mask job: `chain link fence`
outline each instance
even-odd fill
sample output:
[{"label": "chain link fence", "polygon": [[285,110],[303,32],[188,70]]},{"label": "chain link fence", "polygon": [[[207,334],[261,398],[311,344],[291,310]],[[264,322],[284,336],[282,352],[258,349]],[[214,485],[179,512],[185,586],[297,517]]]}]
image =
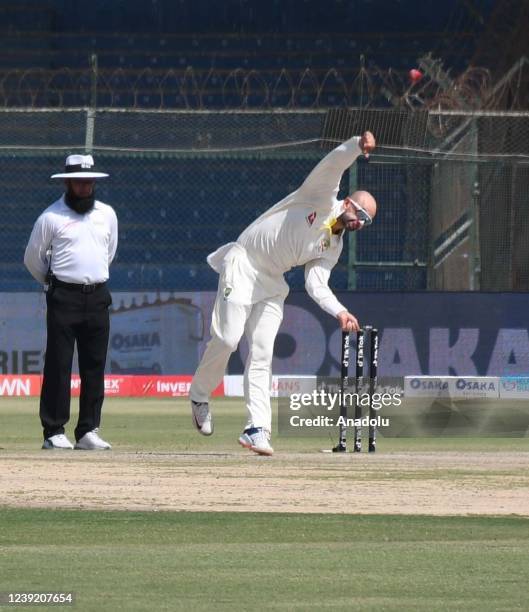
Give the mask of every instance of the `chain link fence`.
[{"label": "chain link fence", "polygon": [[490,111],[481,113],[443,112],[435,118],[436,157],[433,169],[432,226],[433,249],[431,259],[430,288],[447,290],[522,291],[529,289],[529,252],[525,238],[529,229],[529,174],[529,113],[506,113]]},{"label": "chain link fence", "polygon": [[[342,256],[330,282],[337,289],[392,290],[525,290],[529,284],[527,248],[524,236],[529,229],[528,183],[529,179],[529,113],[452,113],[445,111],[378,110],[216,111],[146,111],[107,109],[1,109],[0,114],[0,154],[3,170],[2,208],[4,212],[0,246],[0,288],[5,291],[38,290],[22,263],[25,245],[37,216],[62,194],[62,184],[48,177],[63,168],[65,156],[72,152],[93,152],[97,165],[111,177],[97,183],[97,198],[115,207],[120,224],[120,243],[110,279],[113,291],[175,291],[215,289],[217,278],[206,262],[206,255],[223,243],[236,239],[240,232],[263,211],[298,187],[323,154],[342,140],[369,128],[375,133],[379,146],[368,162],[362,159],[343,178],[340,197],[357,188],[372,192],[380,205],[376,223],[367,231],[347,236]],[[293,290],[303,288],[303,270],[295,269],[286,276]]]}]

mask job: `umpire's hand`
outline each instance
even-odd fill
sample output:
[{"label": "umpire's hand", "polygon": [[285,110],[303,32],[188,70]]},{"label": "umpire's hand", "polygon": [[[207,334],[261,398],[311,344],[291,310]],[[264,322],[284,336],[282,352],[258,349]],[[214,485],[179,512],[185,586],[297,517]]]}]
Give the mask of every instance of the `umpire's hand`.
[{"label": "umpire's hand", "polygon": [[349,311],[344,310],[344,311],[339,312],[336,316],[340,324],[342,331],[359,331],[360,327],[358,321],[355,316],[348,312]]}]

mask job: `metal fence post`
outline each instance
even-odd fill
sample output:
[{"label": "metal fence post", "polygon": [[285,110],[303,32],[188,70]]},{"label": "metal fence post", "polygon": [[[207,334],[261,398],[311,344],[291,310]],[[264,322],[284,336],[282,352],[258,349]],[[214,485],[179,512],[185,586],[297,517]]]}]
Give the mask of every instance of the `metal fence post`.
[{"label": "metal fence post", "polygon": [[90,154],[93,150],[93,146],[95,125],[95,120],[97,101],[97,80],[98,72],[97,55],[93,53],[90,58],[91,70],[91,81],[90,104],[87,110],[85,146],[85,152]]}]

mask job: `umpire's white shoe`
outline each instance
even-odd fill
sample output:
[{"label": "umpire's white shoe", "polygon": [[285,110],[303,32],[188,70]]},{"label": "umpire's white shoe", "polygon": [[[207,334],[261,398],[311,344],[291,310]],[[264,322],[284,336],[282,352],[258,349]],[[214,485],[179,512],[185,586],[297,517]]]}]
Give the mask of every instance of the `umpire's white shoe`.
[{"label": "umpire's white shoe", "polygon": [[41,449],[73,449],[74,447],[67,437],[63,434],[56,434],[45,439]]},{"label": "umpire's white shoe", "polygon": [[202,435],[208,436],[212,435],[214,430],[213,421],[208,402],[196,402],[191,399],[192,416],[192,420],[195,427]]},{"label": "umpire's white shoe", "polygon": [[260,455],[271,456],[274,452],[269,442],[269,434],[262,428],[249,428],[242,433],[238,440],[240,445]]},{"label": "umpire's white shoe", "polygon": [[87,432],[80,440],[76,442],[75,449],[84,450],[111,450],[111,445],[102,439],[98,434],[98,429],[94,429],[94,430]]}]

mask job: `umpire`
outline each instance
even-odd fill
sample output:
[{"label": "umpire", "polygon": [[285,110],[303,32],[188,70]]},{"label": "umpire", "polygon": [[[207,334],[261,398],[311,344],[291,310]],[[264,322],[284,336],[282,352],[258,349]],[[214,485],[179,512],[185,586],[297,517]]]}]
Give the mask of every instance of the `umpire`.
[{"label": "umpire", "polygon": [[70,416],[71,373],[75,341],[77,346],[81,386],[78,423],[75,431],[76,449],[89,450],[104,450],[112,447],[98,435],[104,396],[104,374],[109,336],[109,307],[112,301],[107,285],[110,264],[116,252],[118,230],[117,217],[112,207],[95,199],[95,180],[109,175],[94,171],[94,161],[91,155],[69,155],[66,160],[65,171],[50,178],[65,178],[65,193],[39,216],[34,226],[25,252],[24,263],[33,277],[47,288],[47,342],[40,405],[40,417],[44,432],[44,449],[70,449],[74,447],[65,434],[65,426]]}]

